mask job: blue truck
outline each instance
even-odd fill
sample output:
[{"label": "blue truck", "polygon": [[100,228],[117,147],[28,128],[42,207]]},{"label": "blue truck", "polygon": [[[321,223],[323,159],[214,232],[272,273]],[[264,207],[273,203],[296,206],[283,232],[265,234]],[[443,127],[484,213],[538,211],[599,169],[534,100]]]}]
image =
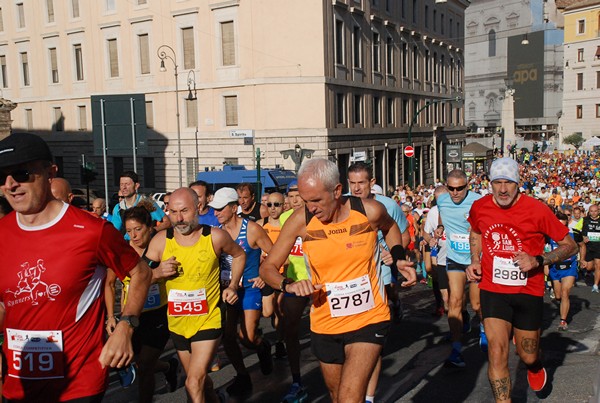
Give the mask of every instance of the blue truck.
[{"label": "blue truck", "polygon": [[[196,179],[204,181],[208,183],[212,192],[224,187],[230,187],[235,188],[239,183],[246,182],[255,184],[256,189],[257,177],[257,170],[253,169],[247,169],[241,165],[225,165],[221,171],[207,171],[198,173]],[[260,170],[260,177],[261,189],[257,193],[259,199],[261,194],[275,192],[285,193],[289,183],[296,179],[296,175],[293,171],[281,169],[272,169],[266,168]]]}]

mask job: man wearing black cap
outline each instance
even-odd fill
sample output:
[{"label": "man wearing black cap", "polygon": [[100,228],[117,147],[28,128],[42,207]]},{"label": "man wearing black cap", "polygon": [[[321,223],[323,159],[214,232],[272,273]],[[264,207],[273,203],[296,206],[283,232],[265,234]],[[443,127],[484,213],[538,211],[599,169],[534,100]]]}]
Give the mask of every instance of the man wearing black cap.
[{"label": "man wearing black cap", "polygon": [[[0,278],[0,310],[1,326],[5,329],[3,349],[6,370],[2,396],[11,401],[60,401],[79,400],[87,402],[101,402],[107,383],[108,367],[122,367],[128,365],[133,356],[131,337],[146,296],[151,277],[150,269],[110,224],[52,197],[50,181],[56,176],[57,168],[52,162],[52,155],[46,143],[38,136],[27,133],[11,134],[0,142],[0,188],[15,211],[0,222],[0,237],[3,241],[0,258],[3,263],[3,272]],[[123,309],[123,316],[113,335],[104,343],[103,325],[105,313],[101,292],[106,273],[106,267],[111,267],[121,277],[129,275],[131,279],[127,303]]]},{"label": "man wearing black cap", "polygon": [[[553,213],[541,203],[530,197],[519,193],[520,176],[517,162],[510,158],[501,158],[494,161],[490,169],[492,193],[474,202],[470,210],[468,221],[471,226],[469,238],[471,262],[466,271],[467,278],[471,281],[479,281],[482,315],[488,339],[488,377],[496,401],[509,401],[511,397],[511,381],[508,366],[509,344],[510,336],[513,331],[517,352],[527,368],[527,377],[530,388],[535,392],[543,391],[548,377],[540,359],[540,335],[542,322],[544,286],[544,266],[561,262],[577,253],[577,246],[569,234],[569,229],[559,221]],[[555,250],[544,253],[545,237],[558,241]]]}]

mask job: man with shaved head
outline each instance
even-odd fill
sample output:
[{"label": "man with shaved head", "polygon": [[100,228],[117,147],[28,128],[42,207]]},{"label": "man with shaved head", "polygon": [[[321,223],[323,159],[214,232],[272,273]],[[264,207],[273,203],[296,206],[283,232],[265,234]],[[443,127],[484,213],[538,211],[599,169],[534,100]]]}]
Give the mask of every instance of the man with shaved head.
[{"label": "man with shaved head", "polygon": [[111,216],[112,215],[107,212],[106,203],[105,199],[101,198],[96,198],[92,203],[92,212],[99,217],[109,221],[111,220]]},{"label": "man with shaved head", "polygon": [[74,196],[71,187],[69,183],[66,179],[57,177],[51,180],[51,191],[54,198],[70,205]]},{"label": "man with shaved head", "polygon": [[220,290],[220,281],[219,258],[221,254],[231,255],[232,281],[222,293],[222,300],[233,305],[237,300],[237,287],[240,282],[246,259],[243,249],[223,230],[198,223],[198,207],[199,203],[197,194],[191,188],[180,188],[172,193],[169,202],[169,217],[172,227],[156,234],[149,246],[145,257],[155,262],[160,262],[154,277],[166,278],[166,288],[168,296],[168,321],[172,339],[181,362],[187,375],[186,388],[191,401],[218,401],[211,381],[207,374],[207,370],[221,338],[221,312],[219,308]]}]

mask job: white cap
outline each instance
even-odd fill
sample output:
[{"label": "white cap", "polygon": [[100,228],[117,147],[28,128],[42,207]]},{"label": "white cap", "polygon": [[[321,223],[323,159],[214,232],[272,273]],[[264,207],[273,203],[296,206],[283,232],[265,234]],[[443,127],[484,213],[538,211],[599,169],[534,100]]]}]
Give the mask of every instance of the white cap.
[{"label": "white cap", "polygon": [[238,202],[238,195],[236,190],[232,188],[225,187],[220,189],[215,192],[213,199],[208,205],[215,209],[221,209],[230,203]]},{"label": "white cap", "polygon": [[374,184],[371,189],[371,193],[374,194],[383,195],[383,191],[382,187],[376,184]]}]

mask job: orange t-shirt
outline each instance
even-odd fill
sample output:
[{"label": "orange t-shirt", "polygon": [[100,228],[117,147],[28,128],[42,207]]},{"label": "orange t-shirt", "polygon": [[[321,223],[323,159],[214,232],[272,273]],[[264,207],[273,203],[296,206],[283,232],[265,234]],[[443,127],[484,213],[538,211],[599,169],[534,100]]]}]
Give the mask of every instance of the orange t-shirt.
[{"label": "orange t-shirt", "polygon": [[[279,236],[281,231],[281,227],[280,226],[276,226],[270,223],[269,221],[269,217],[267,217],[263,219],[265,220],[265,221],[263,225],[263,228],[272,242],[274,244]],[[283,274],[284,270],[284,266],[282,265],[279,270],[280,274]]]},{"label": "orange t-shirt", "polygon": [[367,218],[361,201],[357,198],[349,197],[351,205],[350,215],[343,222],[324,224],[306,211],[307,217],[306,235],[303,241],[303,249],[308,262],[307,267],[313,284],[323,284],[324,288],[314,293],[310,321],[312,331],[321,334],[339,334],[357,330],[368,325],[391,320],[383,282],[381,278],[380,253],[377,241],[377,231],[373,230]]}]

